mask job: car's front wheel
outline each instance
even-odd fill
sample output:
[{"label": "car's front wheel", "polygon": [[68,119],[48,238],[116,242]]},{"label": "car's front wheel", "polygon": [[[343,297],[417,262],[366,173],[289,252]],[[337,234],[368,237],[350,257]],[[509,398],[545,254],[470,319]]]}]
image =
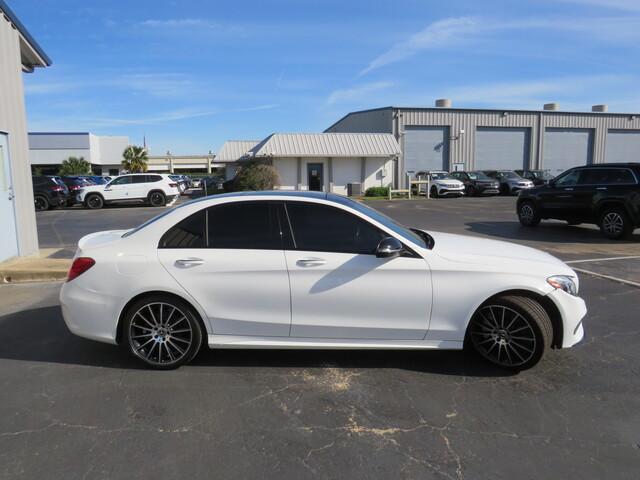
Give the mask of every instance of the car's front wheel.
[{"label": "car's front wheel", "polygon": [[514,295],[504,295],[489,300],[478,309],[471,320],[468,331],[468,339],[478,353],[487,360],[494,364],[504,368],[519,370],[530,368],[537,364],[550,347],[553,340],[553,327],[548,314],[540,304],[531,298]]},{"label": "car's front wheel", "polygon": [[621,239],[631,234],[633,230],[633,226],[626,212],[621,208],[610,208],[605,210],[604,210],[600,218],[599,226],[602,233],[606,238],[616,240]]},{"label": "car's front wheel", "polygon": [[431,187],[430,192],[430,197],[433,198],[438,198],[438,190],[436,186],[435,185]]},{"label": "car's front wheel", "polygon": [[531,227],[536,226],[540,223],[541,219],[537,208],[533,202],[527,201],[520,204],[518,208],[518,216],[520,223],[524,226]]},{"label": "car's front wheel", "polygon": [[35,210],[38,211],[42,211],[47,210],[50,208],[50,204],[48,200],[45,196],[41,195],[38,195],[34,197],[34,202]]},{"label": "car's front wheel", "polygon": [[125,314],[123,326],[126,345],[132,355],[150,367],[163,370],[176,368],[191,361],[198,352],[201,346],[203,333],[195,311],[187,303],[175,298],[169,298],[159,295],[154,295],[142,299],[134,303]]}]

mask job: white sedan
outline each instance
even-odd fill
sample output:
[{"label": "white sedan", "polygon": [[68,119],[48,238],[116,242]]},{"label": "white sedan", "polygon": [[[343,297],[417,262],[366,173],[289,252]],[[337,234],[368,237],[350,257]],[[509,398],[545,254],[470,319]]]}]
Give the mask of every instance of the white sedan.
[{"label": "white sedan", "polygon": [[489,361],[506,368],[525,369],[535,365],[549,348],[569,348],[582,339],[585,304],[578,296],[578,275],[560,260],[538,250],[504,242],[406,228],[361,203],[332,194],[293,192],[247,192],[203,198],[174,208],[132,230],[98,232],[82,238],[60,298],[65,322],[73,333],[97,341],[126,345],[133,355],[152,368],[169,369],[190,362],[205,341],[210,348],[418,349],[460,349],[468,345]]}]

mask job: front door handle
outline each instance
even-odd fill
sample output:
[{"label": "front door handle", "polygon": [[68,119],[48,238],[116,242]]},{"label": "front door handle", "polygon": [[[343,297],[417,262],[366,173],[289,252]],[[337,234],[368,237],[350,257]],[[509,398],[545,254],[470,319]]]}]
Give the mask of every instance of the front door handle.
[{"label": "front door handle", "polygon": [[308,267],[321,266],[326,264],[326,260],[319,258],[303,258],[298,260],[297,260],[296,264],[301,267]]},{"label": "front door handle", "polygon": [[183,268],[190,268],[196,266],[198,266],[204,264],[204,260],[199,258],[188,258],[184,259],[179,259],[175,261],[175,265],[178,267]]},{"label": "front door handle", "polygon": [[607,187],[598,187],[595,189],[600,190],[607,190]]},{"label": "front door handle", "polygon": [[575,189],[573,188],[564,188],[565,191],[572,191]]}]

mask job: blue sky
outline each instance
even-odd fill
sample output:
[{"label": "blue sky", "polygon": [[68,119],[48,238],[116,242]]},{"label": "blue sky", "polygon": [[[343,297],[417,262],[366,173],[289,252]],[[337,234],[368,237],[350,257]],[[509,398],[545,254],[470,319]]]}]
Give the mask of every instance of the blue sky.
[{"label": "blue sky", "polygon": [[563,110],[589,110],[592,104],[608,102],[611,111],[640,112],[640,0],[447,0],[322,0],[230,1],[96,0],[8,0],[11,7],[54,61],[53,67],[24,76],[30,131],[88,131],[103,135],[128,135],[133,143],[141,144],[145,134],[151,153],[198,154],[217,150],[226,139],[260,139],[275,131],[321,131],[349,111],[390,105],[431,106],[435,98],[452,97],[455,106],[538,109],[547,101],[559,101]]}]

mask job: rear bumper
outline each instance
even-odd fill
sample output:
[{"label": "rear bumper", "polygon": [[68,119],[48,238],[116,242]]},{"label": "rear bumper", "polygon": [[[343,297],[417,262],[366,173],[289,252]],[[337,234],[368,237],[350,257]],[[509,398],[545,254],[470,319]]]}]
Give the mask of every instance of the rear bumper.
[{"label": "rear bumper", "polygon": [[560,290],[554,290],[546,296],[553,301],[559,311],[562,319],[563,327],[563,333],[562,348],[569,348],[580,342],[584,336],[583,320],[587,312],[586,304],[582,298],[573,296]]}]

